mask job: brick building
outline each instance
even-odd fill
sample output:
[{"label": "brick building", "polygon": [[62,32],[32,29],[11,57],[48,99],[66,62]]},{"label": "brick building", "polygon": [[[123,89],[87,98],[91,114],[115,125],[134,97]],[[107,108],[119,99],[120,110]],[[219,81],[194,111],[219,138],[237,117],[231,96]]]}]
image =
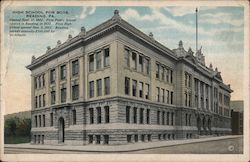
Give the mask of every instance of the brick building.
[{"label": "brick building", "polygon": [[152,33],[146,35],[122,19],[119,15],[119,11],[115,10],[113,17],[87,32],[83,26],[76,37],[69,36],[67,41],[62,44],[59,40],[56,47],[52,49],[48,47],[46,53],[38,58],[32,57],[32,63],[26,67],[31,70],[32,96],[32,143],[49,144],[65,143],[70,145],[99,144],[124,144],[138,142],[146,142],[162,140],[169,140],[198,137],[200,135],[209,135],[213,134],[222,135],[231,133],[230,102],[230,86],[223,83],[220,73],[217,68],[213,69],[211,64],[208,68],[205,64],[205,58],[200,49],[195,53],[190,49],[186,52],[181,41],[176,49],[171,50],[155,40]]}]

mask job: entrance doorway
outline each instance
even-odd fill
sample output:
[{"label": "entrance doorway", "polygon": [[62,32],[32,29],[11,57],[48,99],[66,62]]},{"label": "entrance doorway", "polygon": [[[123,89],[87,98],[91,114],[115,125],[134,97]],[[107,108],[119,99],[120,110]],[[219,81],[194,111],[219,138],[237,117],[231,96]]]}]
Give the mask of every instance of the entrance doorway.
[{"label": "entrance doorway", "polygon": [[59,123],[58,128],[58,142],[60,143],[64,143],[64,131],[65,125],[64,120],[61,116],[61,118],[59,118],[59,122],[57,123]]}]

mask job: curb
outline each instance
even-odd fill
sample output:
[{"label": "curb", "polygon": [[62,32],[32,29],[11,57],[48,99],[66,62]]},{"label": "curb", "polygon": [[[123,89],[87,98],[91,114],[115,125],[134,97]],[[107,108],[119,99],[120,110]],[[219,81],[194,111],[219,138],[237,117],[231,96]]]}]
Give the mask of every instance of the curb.
[{"label": "curb", "polygon": [[[107,153],[111,153],[128,152],[137,151],[153,149],[158,148],[168,147],[172,146],[185,145],[195,143],[204,143],[213,141],[217,141],[231,139],[239,138],[243,137],[242,134],[241,136],[229,137],[225,138],[211,139],[207,139],[203,141],[189,141],[191,142],[186,141],[183,143],[175,143],[166,145],[158,146],[154,146],[150,147],[129,149],[119,150],[113,151],[115,150],[101,150],[103,151],[97,150],[86,150],[74,149],[70,149],[64,148],[66,149],[60,148],[41,148],[33,147],[35,148],[27,147],[22,147],[6,146],[3,148],[7,149],[5,148],[20,149],[26,149],[43,150],[49,150],[64,151],[81,152],[90,152]],[[116,149],[115,147],[114,149]]]}]

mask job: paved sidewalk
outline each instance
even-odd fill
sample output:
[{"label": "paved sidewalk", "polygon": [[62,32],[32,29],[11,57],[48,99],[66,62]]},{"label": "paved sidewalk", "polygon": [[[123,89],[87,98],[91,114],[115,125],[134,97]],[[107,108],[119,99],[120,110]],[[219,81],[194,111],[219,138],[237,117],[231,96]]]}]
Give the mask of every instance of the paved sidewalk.
[{"label": "paved sidewalk", "polygon": [[147,142],[141,142],[133,144],[121,145],[93,145],[95,144],[79,146],[59,145],[33,145],[28,143],[22,144],[5,144],[4,147],[7,148],[14,148],[33,149],[56,150],[73,151],[77,151],[82,152],[80,151],[87,152],[122,152],[135,151],[148,149],[153,148],[165,147],[170,146],[180,145],[194,143],[204,142],[220,140],[238,138],[242,137],[242,135],[233,135],[235,136],[229,135],[231,136],[226,136],[212,137],[196,139],[189,139],[165,141]]}]

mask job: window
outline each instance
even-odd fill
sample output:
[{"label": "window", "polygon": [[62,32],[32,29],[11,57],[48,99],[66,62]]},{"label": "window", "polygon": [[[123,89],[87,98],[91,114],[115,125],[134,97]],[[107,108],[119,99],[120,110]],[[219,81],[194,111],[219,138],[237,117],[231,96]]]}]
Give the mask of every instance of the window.
[{"label": "window", "polygon": [[109,48],[105,48],[107,49],[104,49],[104,67],[106,67],[110,65],[110,56],[109,58],[110,53]]},{"label": "window", "polygon": [[43,74],[42,77],[42,85],[44,88],[45,84],[45,74]]},{"label": "window", "polygon": [[188,124],[188,114],[185,114],[185,123],[187,127]]},{"label": "window", "polygon": [[36,95],[35,100],[35,108],[39,107],[38,106],[38,97]]},{"label": "window", "polygon": [[66,78],[66,65],[62,65],[60,69],[60,75],[61,73],[60,77],[61,75],[61,80],[67,79]]},{"label": "window", "polygon": [[139,97],[143,98],[143,83],[141,82],[139,82]]},{"label": "window", "polygon": [[145,135],[143,133],[141,136],[141,141],[144,142],[145,140]]},{"label": "window", "polygon": [[62,88],[61,91],[61,103],[67,102],[66,101],[66,88]]},{"label": "window", "polygon": [[137,82],[138,81],[134,80],[131,82],[133,83],[132,86],[132,95],[134,96],[138,95],[136,94],[137,90]]},{"label": "window", "polygon": [[101,107],[98,107],[96,108],[97,112],[97,124],[100,124],[101,122]]},{"label": "window", "polygon": [[166,72],[166,80],[169,84],[169,71],[171,70],[167,69]]},{"label": "window", "polygon": [[165,100],[165,90],[164,89],[160,89],[162,90],[162,95],[161,93],[162,97],[162,101],[164,104]]},{"label": "window", "polygon": [[139,55],[139,72],[143,72],[143,56]]},{"label": "window", "polygon": [[43,105],[44,107],[46,103],[45,102],[45,94],[43,94]]},{"label": "window", "polygon": [[130,143],[132,142],[132,135],[127,135],[127,142]]},{"label": "window", "polygon": [[152,135],[148,134],[148,141],[151,141],[151,136]]},{"label": "window", "polygon": [[38,127],[37,116],[36,114],[35,119],[35,127]]},{"label": "window", "polygon": [[109,135],[105,135],[103,136],[104,138],[103,144],[109,144]]},{"label": "window", "polygon": [[41,115],[39,115],[39,126],[40,128],[42,124],[41,121]]},{"label": "window", "polygon": [[92,82],[89,82],[89,96],[90,98],[94,97],[94,81],[90,81]]},{"label": "window", "polygon": [[133,110],[133,115],[134,123],[137,123],[137,108],[135,106]]},{"label": "window", "polygon": [[173,104],[173,92],[171,90],[170,102],[170,104]]},{"label": "window", "polygon": [[135,142],[138,142],[138,135],[136,135],[138,134],[134,135],[134,138]]},{"label": "window", "polygon": [[53,126],[53,113],[50,113],[50,126]]},{"label": "window", "polygon": [[185,87],[187,87],[188,78],[188,74],[186,72],[185,74]]},{"label": "window", "polygon": [[56,92],[55,91],[51,91],[51,104],[55,104],[56,98]]},{"label": "window", "polygon": [[105,87],[104,91],[105,95],[109,95],[110,93],[110,77],[106,77],[105,79],[104,77],[104,83]]},{"label": "window", "polygon": [[89,112],[90,124],[93,124],[94,122],[94,115],[93,108],[89,108]]},{"label": "window", "polygon": [[185,106],[187,106],[187,101],[188,103],[187,99],[188,101],[187,96],[187,92],[185,92]]},{"label": "window", "polygon": [[43,127],[45,127],[45,115],[43,115]]},{"label": "window", "polygon": [[36,90],[38,88],[37,77],[34,78],[34,84]]},{"label": "window", "polygon": [[174,125],[174,113],[172,111],[171,116],[171,125]]},{"label": "window", "polygon": [[191,127],[191,114],[189,114],[189,124]]},{"label": "window", "polygon": [[39,107],[41,107],[41,95],[39,95]]},{"label": "window", "polygon": [[189,83],[188,81],[188,87],[191,87],[192,84],[191,75],[188,75],[188,79]]},{"label": "window", "polygon": [[160,111],[157,111],[157,124],[160,124]]},{"label": "window", "polygon": [[145,84],[145,98],[148,99],[149,99],[149,84]]},{"label": "window", "polygon": [[103,80],[99,79],[97,81],[97,88],[96,86],[97,90],[97,96],[101,96],[102,94],[102,81]]},{"label": "window", "polygon": [[39,88],[41,88],[41,76],[38,77]]},{"label": "window", "polygon": [[144,118],[144,109],[142,108],[140,108],[140,124],[143,124]]},{"label": "window", "polygon": [[74,100],[78,100],[79,98],[79,85],[73,85],[72,88],[72,98],[73,102]]},{"label": "window", "polygon": [[73,119],[72,124],[75,125],[76,123],[76,110],[72,110],[72,117]]},{"label": "window", "polygon": [[145,66],[146,74],[149,75],[150,71],[149,59],[147,58],[145,58]]},{"label": "window", "polygon": [[96,70],[100,69],[102,65],[101,66],[102,58],[102,52],[100,51],[96,53]]},{"label": "window", "polygon": [[169,120],[170,114],[171,113],[167,112],[167,125],[169,125]]},{"label": "window", "polygon": [[167,104],[169,104],[169,96],[170,98],[169,90],[167,90]]},{"label": "window", "polygon": [[110,117],[109,113],[110,115],[109,106],[105,106],[104,109],[105,107],[105,123],[109,123],[110,121]]},{"label": "window", "polygon": [[126,106],[126,123],[130,123],[130,107],[128,106]]},{"label": "window", "polygon": [[124,56],[125,62],[126,67],[129,67],[129,51],[130,50],[126,49],[125,50]]},{"label": "window", "polygon": [[170,83],[173,83],[173,72],[174,71],[170,70]]},{"label": "window", "polygon": [[156,94],[157,92],[156,97],[156,101],[159,102],[160,102],[160,88],[158,86],[156,89]]},{"label": "window", "polygon": [[94,70],[94,54],[90,55],[89,56],[89,72],[95,71]]},{"label": "window", "polygon": [[41,143],[44,144],[44,135],[42,135],[41,138]]},{"label": "window", "polygon": [[191,93],[189,93],[189,96],[188,99],[189,97],[188,102],[188,106],[191,107],[191,102],[192,98]]},{"label": "window", "polygon": [[128,95],[130,94],[130,78],[126,77],[125,78],[125,94]]},{"label": "window", "polygon": [[131,65],[133,69],[135,69],[136,71],[137,63],[137,58],[136,53],[133,52],[132,55],[132,65]]},{"label": "window", "polygon": [[165,79],[164,74],[165,69],[162,65],[161,68],[161,80],[164,80]]},{"label": "window", "polygon": [[150,124],[150,109],[147,109],[147,114],[146,112],[147,120],[147,124]]},{"label": "window", "polygon": [[89,144],[93,144],[93,135],[88,135],[88,142]]},{"label": "window", "polygon": [[156,64],[156,78],[159,79],[160,69],[160,65],[158,64]]},{"label": "window", "polygon": [[165,112],[163,110],[162,115],[162,125],[165,125]]},{"label": "window", "polygon": [[101,138],[101,136],[100,135],[96,135],[96,144],[100,144]]},{"label": "window", "polygon": [[158,140],[161,140],[161,136],[163,135],[159,134],[158,135]]},{"label": "window", "polygon": [[50,72],[50,82],[51,84],[56,82],[55,81],[56,76],[55,69],[52,69]]},{"label": "window", "polygon": [[40,144],[40,135],[38,135],[38,144]]},{"label": "window", "polygon": [[75,76],[79,74],[79,64],[78,60],[74,60],[76,61],[72,61],[72,76]]}]

